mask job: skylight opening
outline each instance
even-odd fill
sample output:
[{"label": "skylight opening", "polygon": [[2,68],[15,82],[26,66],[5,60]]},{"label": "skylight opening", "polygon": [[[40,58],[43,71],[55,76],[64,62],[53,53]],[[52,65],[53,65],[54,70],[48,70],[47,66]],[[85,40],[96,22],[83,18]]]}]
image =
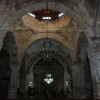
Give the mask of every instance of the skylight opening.
[{"label": "skylight opening", "polygon": [[60,13],[59,16],[60,17],[64,15],[64,13]]},{"label": "skylight opening", "polygon": [[39,20],[55,20],[63,16],[65,14],[58,11],[56,11],[52,9],[39,9],[41,10],[37,10],[29,13],[27,14],[30,15],[30,16]]},{"label": "skylight opening", "polygon": [[50,17],[42,17],[42,19],[45,19],[50,20],[52,18]]},{"label": "skylight opening", "polygon": [[31,13],[28,13],[29,15],[35,18],[35,15]]}]

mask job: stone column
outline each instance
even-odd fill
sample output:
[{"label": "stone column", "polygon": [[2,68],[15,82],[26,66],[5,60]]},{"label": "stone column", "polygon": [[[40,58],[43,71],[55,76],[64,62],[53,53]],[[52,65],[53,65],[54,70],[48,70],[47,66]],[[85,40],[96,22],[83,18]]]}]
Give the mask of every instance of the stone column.
[{"label": "stone column", "polygon": [[69,98],[72,98],[72,94],[73,96],[72,91],[72,78],[71,74],[68,74],[67,79],[68,77],[68,83],[69,95],[68,94]]},{"label": "stone column", "polygon": [[73,98],[80,98],[78,99],[86,98],[85,84],[84,75],[84,66],[82,62],[80,62],[76,61],[73,66],[72,69],[72,74],[73,88]]},{"label": "stone column", "polygon": [[8,98],[11,99],[16,99],[17,93],[17,85],[18,81],[17,83],[18,79],[18,71],[17,66],[15,67],[16,66],[12,66],[11,69],[11,73],[10,84],[8,94]]},{"label": "stone column", "polygon": [[89,46],[88,51],[88,55],[90,62],[91,74],[92,76],[93,86],[94,98],[96,99],[100,99],[100,47],[97,47],[91,48]]},{"label": "stone column", "polygon": [[27,94],[28,82],[27,84],[29,77],[28,79],[28,75],[26,75],[26,71],[20,70],[20,89],[22,89],[23,93],[23,95],[20,95],[20,98],[26,98]]},{"label": "stone column", "polygon": [[[34,85],[33,80],[33,71],[31,71],[29,77],[29,87],[30,85],[33,89],[33,83]],[[31,83],[30,84],[30,82],[31,82]]]},{"label": "stone column", "polygon": [[67,73],[68,72],[64,71],[64,90],[66,90],[67,86],[66,85],[66,81],[68,81],[67,78]]}]

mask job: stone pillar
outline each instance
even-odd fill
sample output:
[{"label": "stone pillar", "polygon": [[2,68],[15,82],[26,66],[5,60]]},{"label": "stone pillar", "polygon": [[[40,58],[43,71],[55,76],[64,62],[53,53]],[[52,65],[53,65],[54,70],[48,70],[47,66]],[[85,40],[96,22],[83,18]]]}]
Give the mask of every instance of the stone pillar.
[{"label": "stone pillar", "polygon": [[8,94],[8,98],[11,99],[16,99],[17,93],[17,82],[18,84],[17,80],[18,81],[17,77],[18,79],[18,73],[17,66],[15,67],[16,66],[12,66],[11,69],[11,76],[9,89]]},{"label": "stone pillar", "polygon": [[96,99],[100,99],[100,47],[97,47],[91,48],[89,46],[88,51],[88,55],[90,62],[91,74],[92,76],[93,86],[94,98]]},{"label": "stone pillar", "polygon": [[67,78],[67,73],[68,72],[64,71],[64,90],[66,90],[67,86],[66,85],[66,81],[68,81]]},{"label": "stone pillar", "polygon": [[80,62],[76,61],[73,66],[72,69],[72,74],[73,88],[73,98],[80,98],[78,99],[86,98],[85,84],[84,75],[84,66],[82,62]]},{"label": "stone pillar", "polygon": [[[72,95],[72,79],[71,74],[67,74],[66,70],[65,72],[64,70],[64,89],[65,91],[67,87],[68,87],[70,94],[71,97]],[[67,82],[68,82],[68,83],[67,84]]]},{"label": "stone pillar", "polygon": [[29,87],[30,85],[33,89],[34,82],[33,84],[33,72],[31,71],[29,75]]},{"label": "stone pillar", "polygon": [[68,94],[69,98],[72,98],[72,78],[71,74],[68,74],[67,79],[68,79],[68,83],[69,95]]},{"label": "stone pillar", "polygon": [[28,80],[26,79],[29,79],[27,75],[26,76],[26,71],[22,71],[21,69],[20,74],[20,87],[23,91],[23,95],[19,97],[21,98],[25,98],[27,95],[26,96],[27,92],[28,84],[27,82]]}]

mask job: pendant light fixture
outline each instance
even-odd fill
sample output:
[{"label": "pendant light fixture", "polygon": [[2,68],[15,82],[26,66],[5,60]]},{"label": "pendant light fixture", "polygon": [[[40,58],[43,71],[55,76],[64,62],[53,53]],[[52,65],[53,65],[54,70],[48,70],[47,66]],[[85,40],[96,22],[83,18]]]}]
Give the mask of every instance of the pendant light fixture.
[{"label": "pendant light fixture", "polygon": [[46,78],[44,80],[47,84],[51,84],[49,83],[53,82],[53,77],[52,79],[51,74],[46,74]]}]

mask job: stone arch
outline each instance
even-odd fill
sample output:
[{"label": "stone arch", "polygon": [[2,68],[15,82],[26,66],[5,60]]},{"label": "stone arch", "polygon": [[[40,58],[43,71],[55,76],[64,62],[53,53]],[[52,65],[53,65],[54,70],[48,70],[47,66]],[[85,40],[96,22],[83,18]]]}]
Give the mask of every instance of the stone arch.
[{"label": "stone arch", "polygon": [[77,47],[76,52],[76,57],[75,55],[76,60],[81,60],[79,61],[85,62],[88,52],[87,50],[88,46],[88,42],[86,37],[84,33],[81,33],[80,37],[79,38]]},{"label": "stone arch", "polygon": [[[58,62],[60,62],[61,65],[61,68],[63,68],[64,71],[64,78],[69,77],[70,76],[70,79],[69,78],[67,80],[70,83],[69,88],[70,88],[70,93],[72,88],[73,88],[71,87],[72,81],[71,80],[72,80],[72,77],[71,77],[71,69],[69,69],[69,67],[70,65],[68,64],[69,62],[67,62],[67,60],[65,60],[65,58],[62,56],[58,54],[55,55],[56,56],[56,58],[52,58],[58,60]],[[31,70],[33,71],[38,68],[38,66],[36,68],[35,66],[42,59],[43,59],[42,57],[36,57],[36,62],[33,61],[34,63],[32,64],[32,67],[31,67],[30,69],[28,69],[28,72],[26,72],[26,78],[28,75],[30,75],[31,72]],[[64,84],[64,89],[66,89],[66,85]],[[65,80],[64,81],[65,82]],[[38,56],[39,56],[39,55]],[[59,57],[60,56],[60,57]],[[35,58],[34,58],[35,59]],[[47,65],[48,66],[48,65]],[[56,68],[57,68],[57,67]],[[32,68],[32,69],[31,68]],[[31,69],[31,70],[30,70]],[[28,83],[28,82],[27,83]]]},{"label": "stone arch", "polygon": [[3,41],[3,45],[2,48],[6,50],[7,50],[10,55],[10,62],[14,62],[12,63],[17,64],[15,63],[17,60],[17,48],[15,40],[15,38],[12,32],[8,31],[5,36]]},{"label": "stone arch", "polygon": [[[43,36],[42,38],[38,36],[35,37],[37,38],[33,39],[35,40],[30,43],[29,44],[23,54],[22,58],[21,59],[21,63],[23,59],[26,55],[27,57],[27,54],[26,53],[29,48],[33,45],[35,44],[33,43],[37,43],[36,42],[41,40],[47,38],[46,36]],[[64,45],[61,41],[60,42],[58,37],[54,38],[53,37],[55,36],[52,36],[52,37],[48,35],[48,37],[50,40],[53,40],[59,43],[59,45],[60,43],[62,47],[63,45],[64,49],[65,47],[68,52],[68,54],[65,59],[67,59],[67,56],[70,57],[71,60],[71,58],[70,55],[71,57],[70,52],[69,50],[65,44],[66,44],[66,41]],[[63,57],[60,55],[58,56],[63,58],[61,59],[60,60],[62,60],[62,63],[64,61],[62,59],[64,59],[64,57]],[[36,56],[35,57],[39,56],[38,55],[38,52],[36,53],[35,51]],[[57,53],[57,55],[58,55],[58,54]],[[66,62],[64,62],[64,63],[65,63]],[[24,69],[25,69],[25,68],[24,67]],[[69,69],[68,68],[68,70],[69,70]]]},{"label": "stone arch", "polygon": [[[25,60],[26,55],[27,56],[28,56],[26,52],[25,52],[22,60],[20,69],[21,75],[20,83],[20,87],[22,87],[25,92],[25,85],[22,85],[24,86],[21,85],[26,83],[26,75],[29,74],[31,67],[34,66],[35,63],[40,59],[41,59],[40,55],[38,55],[38,52],[34,52],[33,56],[30,60],[29,58],[29,63],[28,61],[26,67],[25,66],[25,64],[24,66],[22,62]],[[69,63],[66,58],[62,56],[58,54],[56,54],[56,58],[58,58],[61,62],[62,64],[63,62],[63,66],[66,68],[63,68],[67,70],[67,74],[71,74],[71,68],[68,68],[66,64],[67,64],[67,61]],[[38,41],[44,39],[42,38],[38,38],[38,40],[36,39],[32,44],[31,43],[27,49],[32,45],[34,45],[34,43]],[[57,40],[55,39],[55,42],[56,41],[60,42]],[[30,68],[26,68],[28,65],[29,67]],[[54,40],[53,38],[49,38],[53,40]],[[70,66],[70,65],[71,64],[67,65]],[[62,45],[64,46],[63,43]],[[44,36],[44,38],[45,38],[45,37]],[[27,50],[26,49],[26,51],[27,51]],[[31,53],[31,55],[32,55],[32,54]],[[69,57],[69,56],[68,55],[68,57]],[[26,58],[26,60],[27,60],[27,59]],[[34,63],[33,64],[33,62],[34,62]]]},{"label": "stone arch", "polygon": [[[72,50],[72,48],[71,50],[70,44],[68,44],[64,37],[60,35],[54,34],[49,34],[48,33],[48,38],[53,39],[57,41],[62,44],[66,49],[67,47],[67,49],[70,55]],[[25,54],[27,50],[32,44],[40,39],[46,38],[47,36],[46,34],[36,34],[38,35],[33,35],[35,36],[31,37],[30,41],[22,54],[20,58],[19,56],[21,62],[22,58]]]},{"label": "stone arch", "polygon": [[[29,12],[35,11],[36,10],[43,9],[47,8],[47,6],[45,2],[37,2],[35,3],[34,1],[34,4],[30,2],[30,4],[29,2],[27,6],[27,4],[23,6],[18,10],[16,11],[12,11],[8,18],[7,19],[2,25],[2,29],[3,27],[7,28],[11,28],[14,23],[20,18],[24,15],[28,13]],[[87,22],[86,24],[86,22],[81,15],[80,15],[76,13],[67,6],[63,4],[55,2],[48,2],[48,8],[50,8],[58,11],[63,12],[73,20],[80,26],[81,26],[83,30],[85,29],[86,30],[90,30],[90,28],[88,24]],[[94,34],[93,33],[92,31],[90,32],[85,33],[88,40],[90,44],[91,45],[92,45],[91,41],[90,36]]]},{"label": "stone arch", "polygon": [[[69,64],[67,60],[66,61],[64,57],[59,54],[57,54],[55,55],[56,58],[55,59],[57,59],[58,61],[60,61],[61,64],[64,66],[64,68],[69,75],[71,72],[70,66],[66,66],[66,65],[69,65]],[[29,67],[33,66],[35,63],[38,62],[39,59],[41,59],[41,57],[38,55],[38,51],[36,56],[32,58],[33,60],[32,62],[34,61],[34,59],[36,59],[36,62],[32,63],[30,61],[29,64],[32,64]],[[26,73],[29,73],[31,68],[28,68],[27,70]],[[33,59],[33,58],[35,58]]]},{"label": "stone arch", "polygon": [[8,93],[8,98],[11,98],[9,97],[14,98],[16,97],[17,81],[16,83],[17,75],[18,71],[17,73],[18,69],[18,61],[17,52],[17,48],[15,40],[15,38],[12,32],[8,31],[5,36],[3,42],[3,44],[2,49],[6,50],[9,54],[10,55],[9,66],[11,70],[11,75],[9,88]]},{"label": "stone arch", "polygon": [[[23,63],[25,59],[25,55],[23,58],[20,69],[20,72],[22,72],[21,74],[21,78],[20,81],[21,79],[20,86],[21,87],[23,87],[22,85],[24,81],[25,83],[26,78],[26,75],[30,73],[31,70],[37,62],[41,59],[43,58],[41,57],[40,56],[37,51],[36,53],[35,51],[35,53],[32,58],[31,58],[29,62],[28,61],[26,66],[24,65],[23,67]],[[55,56],[56,58],[54,59],[57,59],[63,66],[66,73],[67,71],[67,74],[71,74],[71,70],[70,61],[69,63],[67,59],[64,58],[66,57],[61,56],[63,55],[57,54]],[[26,55],[27,55],[27,54],[26,53]],[[29,68],[26,68],[27,67]],[[25,88],[26,87],[24,87],[24,88]]]}]

